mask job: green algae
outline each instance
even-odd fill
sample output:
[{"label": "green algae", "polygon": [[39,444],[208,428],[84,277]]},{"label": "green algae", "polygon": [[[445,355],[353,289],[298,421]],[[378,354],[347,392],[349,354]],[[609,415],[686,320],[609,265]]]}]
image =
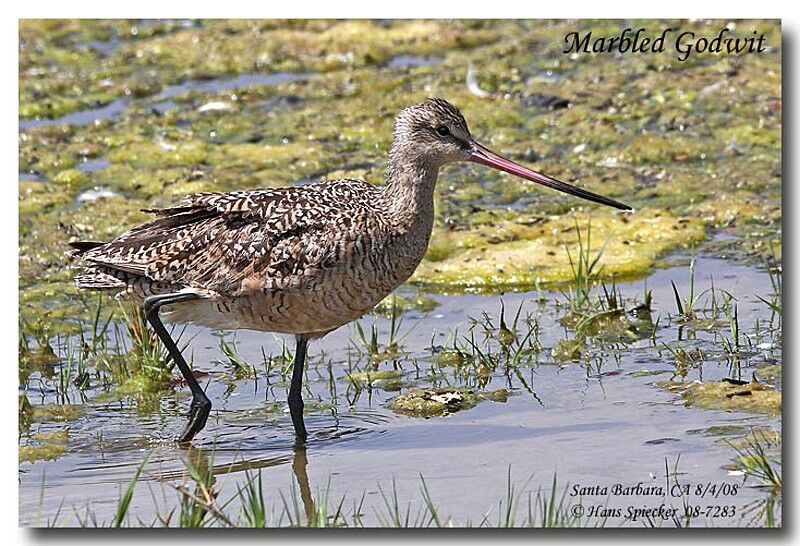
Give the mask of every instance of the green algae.
[{"label": "green algae", "polygon": [[394,398],[387,403],[388,407],[395,412],[411,416],[428,418],[432,417],[443,416],[474,407],[477,403],[478,398],[473,390],[468,388],[433,388],[431,389],[412,389]]},{"label": "green algae", "polygon": [[59,358],[52,347],[48,342],[37,346],[31,349],[24,346],[20,346],[20,366],[23,368],[43,371],[46,369],[51,368],[59,362]]},{"label": "green algae", "polygon": [[739,436],[739,437],[726,440],[726,443],[735,449],[743,449],[755,443],[761,444],[772,447],[781,445],[782,439],[781,431],[768,427],[748,427],[747,433]]},{"label": "green algae", "polygon": [[[459,240],[454,246],[459,247],[452,255],[434,262],[423,262],[411,280],[425,285],[467,288],[487,288],[509,286],[531,287],[538,284],[559,283],[571,278],[572,270],[568,248],[577,248],[578,244],[573,220],[565,216],[561,216],[530,226],[508,221],[479,227],[468,231],[451,233],[446,236]],[[642,275],[651,270],[660,254],[702,241],[706,235],[703,225],[694,218],[678,218],[664,211],[643,210],[631,215],[621,215],[609,212],[598,212],[592,216],[592,229],[595,240],[604,241],[602,278],[628,278]]]},{"label": "green algae", "polygon": [[304,413],[323,412],[328,412],[336,409],[336,404],[330,401],[316,400],[309,400],[304,403]]},{"label": "green algae", "polygon": [[782,365],[765,363],[758,366],[756,370],[757,375],[767,381],[774,382],[780,382],[782,378]]},{"label": "green algae", "polygon": [[147,373],[140,373],[128,377],[121,382],[115,389],[118,394],[122,396],[136,396],[151,393],[157,393],[169,389],[168,376],[161,374],[155,377],[151,374]]},{"label": "green algae", "polygon": [[30,428],[30,424],[32,423],[33,415],[33,407],[27,397],[27,396],[20,394],[18,397],[18,426],[20,433]]},{"label": "green algae", "polygon": [[612,309],[607,311],[601,311],[584,317],[575,325],[575,330],[578,335],[587,336],[605,342],[612,342],[630,343],[652,334],[652,322],[648,320],[632,321],[623,309]]},{"label": "green algae", "polygon": [[50,403],[39,405],[32,405],[32,411],[30,414],[30,421],[42,423],[61,422],[74,421],[85,415],[86,411],[86,407],[81,405],[71,404],[55,404]]},{"label": "green algae", "polygon": [[65,454],[68,450],[69,434],[68,430],[61,430],[34,434],[31,438],[33,445],[24,445],[19,447],[19,461],[33,463],[44,460],[54,460]]},{"label": "green algae", "polygon": [[[551,351],[551,357],[557,362],[578,361],[585,355],[591,344],[630,344],[653,336],[656,330],[651,314],[651,292],[645,294],[645,302],[628,312],[619,307],[616,295],[606,295],[608,309],[573,309],[560,319],[560,323],[573,331],[573,336],[555,343]],[[662,372],[639,371],[628,374],[639,376]]]},{"label": "green algae", "polygon": [[[686,434],[714,437],[719,437],[723,439],[728,443],[739,442],[741,438],[750,434],[754,431],[754,427],[745,425],[729,424],[724,425],[713,425],[705,428],[688,430]],[[762,430],[759,428],[755,428],[755,430]]]},{"label": "green algae", "polygon": [[[469,48],[500,38],[499,31],[468,22],[424,21],[398,21],[387,24],[369,20],[337,21],[199,21],[188,28],[158,25],[164,32],[144,32],[144,28],[133,22],[110,26],[105,22],[87,21],[68,32],[71,40],[64,40],[63,27],[54,35],[52,23],[40,20],[23,20],[20,31],[20,111],[26,116],[55,117],[80,108],[95,107],[110,102],[113,98],[154,95],[166,84],[193,78],[208,78],[248,72],[323,72],[384,64],[393,56],[400,54],[431,55],[449,48]],[[118,45],[106,56],[90,50],[74,50],[74,41],[95,34],[113,37]],[[52,64],[64,67],[59,73],[48,69]]]},{"label": "green algae", "polygon": [[41,181],[22,181],[19,185],[19,202],[18,209],[21,216],[30,216],[54,207],[65,205],[72,202],[72,195],[63,189]]},{"label": "green algae", "polygon": [[551,356],[554,361],[559,362],[573,361],[580,360],[587,350],[586,338],[578,335],[577,337],[564,339],[557,342],[551,349]]},{"label": "green algae", "polygon": [[89,182],[90,177],[87,173],[74,169],[68,169],[58,172],[53,178],[53,183],[72,189],[85,185]]},{"label": "green algae", "polygon": [[462,388],[439,387],[427,389],[411,389],[388,401],[387,406],[395,412],[414,417],[428,418],[445,416],[457,412],[473,408],[479,401],[484,400],[495,402],[506,403],[510,394],[508,389],[500,389],[489,391],[480,391],[466,387]]},{"label": "green algae", "polygon": [[744,385],[737,385],[724,381],[709,382],[695,381],[687,383],[682,383],[669,381],[657,383],[657,385],[681,396],[687,405],[706,409],[742,411],[775,415],[780,414],[782,397],[780,391],[754,380]]},{"label": "green algae", "polygon": [[456,348],[443,348],[438,352],[436,361],[439,366],[446,367],[454,367],[459,368],[473,363],[475,359],[472,355]]},{"label": "green algae", "polygon": [[508,389],[498,389],[493,391],[486,391],[478,392],[477,395],[479,399],[489,400],[495,402],[505,403],[508,399],[509,393]]},{"label": "green algae", "polygon": [[511,345],[517,341],[517,334],[506,326],[505,322],[503,317],[501,315],[501,324],[496,333],[496,337],[501,346],[505,349],[508,349]]},{"label": "green algae", "polygon": [[160,145],[155,142],[132,142],[123,146],[110,150],[107,157],[111,162],[127,164],[136,167],[157,166],[161,168],[166,168],[178,166],[194,165],[202,163],[206,160],[208,152],[206,144],[201,142],[190,142],[173,145]]},{"label": "green algae", "polygon": [[228,421],[236,423],[241,422],[243,423],[255,421],[262,425],[275,422],[275,415],[282,411],[285,406],[279,403],[270,403],[259,407],[235,411],[231,411],[227,417]]},{"label": "green algae", "polygon": [[402,379],[407,373],[401,370],[366,370],[368,371],[354,372],[347,375],[348,379],[353,383],[360,387],[377,388],[387,391],[395,391],[400,389],[405,383]]}]

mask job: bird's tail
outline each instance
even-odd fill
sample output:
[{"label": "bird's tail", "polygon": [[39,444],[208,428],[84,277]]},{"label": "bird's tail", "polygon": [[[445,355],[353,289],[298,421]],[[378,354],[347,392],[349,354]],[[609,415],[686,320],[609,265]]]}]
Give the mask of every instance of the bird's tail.
[{"label": "bird's tail", "polygon": [[71,255],[77,256],[85,252],[103,245],[105,244],[104,242],[92,241],[75,241],[69,243],[69,246],[75,249]]},{"label": "bird's tail", "polygon": [[[75,286],[80,289],[91,290],[117,290],[126,288],[126,282],[103,268],[88,266],[78,275],[74,279]],[[81,255],[88,251],[105,244],[104,242],[92,241],[75,241],[68,244],[74,249],[71,253],[71,257],[80,260]]]},{"label": "bird's tail", "polygon": [[127,288],[127,283],[123,280],[107,272],[105,272],[97,268],[89,267],[81,274],[77,275],[74,279],[75,286],[80,289],[91,290],[118,290]]}]

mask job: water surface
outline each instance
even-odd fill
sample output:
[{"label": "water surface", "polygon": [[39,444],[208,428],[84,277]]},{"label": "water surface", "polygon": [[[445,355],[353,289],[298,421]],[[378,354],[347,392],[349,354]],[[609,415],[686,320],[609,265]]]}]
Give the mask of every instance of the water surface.
[{"label": "water surface", "polygon": [[[479,522],[488,513],[496,515],[497,501],[505,496],[508,469],[519,487],[531,478],[529,489],[548,488],[555,472],[561,486],[665,485],[665,467],[678,472],[682,483],[741,483],[743,479],[722,468],[733,460],[733,450],[717,436],[702,433],[710,427],[737,426],[743,435],[751,427],[781,427],[780,419],[752,413],[715,411],[686,407],[678,396],[653,385],[675,373],[675,361],[661,346],[687,335],[668,319],[674,312],[670,280],[684,293],[689,289],[686,266],[676,266],[620,287],[623,295],[633,297],[653,289],[654,314],[661,317],[656,339],[602,352],[583,362],[554,363],[546,350],[514,373],[497,368],[483,390],[510,389],[507,402],[483,401],[472,409],[428,419],[397,415],[384,403],[398,393],[375,389],[355,395],[346,375],[359,360],[347,347],[357,338],[351,328],[343,328],[311,345],[305,397],[308,406],[319,400],[333,407],[309,412],[305,419],[310,435],[306,451],[295,452],[292,426],[284,405],[286,389],[275,376],[231,382],[212,375],[225,369],[219,364],[218,333],[196,327],[188,331],[195,369],[212,372],[204,381],[214,406],[206,429],[195,441],[190,457],[212,457],[225,495],[232,495],[245,478],[244,469],[261,469],[269,500],[279,504],[278,492],[296,487],[314,496],[330,482],[330,496],[358,499],[365,492],[368,506],[382,508],[378,486],[386,491],[394,480],[401,499],[419,499],[420,474],[442,509],[462,521]],[[88,504],[99,521],[111,519],[120,493],[144,458],[149,456],[131,511],[146,522],[157,514],[149,488],[161,493],[163,480],[181,480],[187,452],[169,441],[182,425],[188,395],[185,388],[162,399],[160,412],[139,414],[131,401],[92,403],[93,389],[88,390],[88,415],[70,424],[69,452],[55,461],[20,465],[20,523],[31,525],[42,493],[44,521],[53,516],[62,504],[62,523],[67,523]],[[539,320],[542,345],[547,349],[566,336],[553,304],[560,296],[549,292],[545,305],[536,305],[536,293],[517,293],[498,296],[466,295],[451,297],[433,295],[440,305],[430,313],[407,312],[401,326],[403,356],[380,364],[380,369],[402,368],[410,385],[463,384],[452,369],[437,369],[443,376],[431,382],[435,359],[430,348],[443,344],[456,328],[465,333],[470,325],[464,317],[499,316],[501,298],[508,314],[521,304]],[[769,318],[764,305],[755,298],[769,282],[765,272],[706,257],[697,261],[696,290],[725,290],[737,296],[743,329],[751,328],[754,320]],[[241,357],[258,367],[263,355],[280,353],[279,341],[273,335],[242,331],[235,335]],[[680,499],[641,496],[621,499],[603,496],[581,501],[586,505],[650,505],[665,502],[680,506]],[[735,375],[728,363],[710,358],[701,369],[705,382]],[[763,498],[761,490],[745,486],[732,502],[740,507]],[[713,332],[697,332],[694,342],[711,348],[716,342]],[[388,320],[367,317],[362,324],[377,322],[381,339],[388,335]],[[705,522],[716,526],[741,525],[738,517]],[[363,515],[365,524],[377,524],[372,508]],[[266,409],[279,402],[277,413]],[[737,374],[745,377],[751,372],[746,368]],[[612,518],[608,525],[625,523]]]}]

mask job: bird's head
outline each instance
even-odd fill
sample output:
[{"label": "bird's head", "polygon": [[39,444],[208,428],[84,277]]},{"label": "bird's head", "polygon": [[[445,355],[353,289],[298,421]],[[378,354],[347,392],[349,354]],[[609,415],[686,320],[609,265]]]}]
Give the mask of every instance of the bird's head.
[{"label": "bird's head", "polygon": [[394,137],[394,147],[414,156],[437,167],[453,162],[469,160],[473,140],[466,122],[460,111],[444,99],[432,98],[402,110],[395,120]]},{"label": "bird's head", "polygon": [[467,123],[459,109],[444,99],[432,98],[400,111],[395,121],[392,151],[393,160],[402,165],[407,162],[418,162],[435,169],[452,162],[469,161],[488,166],[563,192],[591,201],[624,210],[632,210],[628,206],[606,197],[584,190],[518,164],[493,152],[476,141],[470,133]]}]

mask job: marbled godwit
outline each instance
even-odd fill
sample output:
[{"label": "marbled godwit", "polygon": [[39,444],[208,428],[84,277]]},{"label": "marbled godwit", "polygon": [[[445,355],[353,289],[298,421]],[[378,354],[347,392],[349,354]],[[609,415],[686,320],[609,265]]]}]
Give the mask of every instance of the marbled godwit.
[{"label": "marbled godwit", "polygon": [[191,322],[219,329],[249,329],[296,335],[296,350],[288,403],[297,439],[304,440],[307,434],[303,420],[302,379],[308,342],[359,318],[411,276],[426,251],[434,220],[434,188],[440,167],[460,160],[480,163],[582,198],[628,211],[630,207],[523,167],[490,151],[473,139],[459,110],[443,99],[431,99],[403,110],[396,118],[386,181],[382,188],[360,180],[334,180],[302,186],[188,195],[174,207],[147,210],[158,217],[124,233],[110,242],[72,242],[85,271],[74,279],[78,288],[116,291],[143,306],[147,318],[181,372],[193,394],[188,420],[177,441],[188,442],[204,427],[212,406],[160,319],[160,309],[165,306],[164,317],[173,322]]}]

